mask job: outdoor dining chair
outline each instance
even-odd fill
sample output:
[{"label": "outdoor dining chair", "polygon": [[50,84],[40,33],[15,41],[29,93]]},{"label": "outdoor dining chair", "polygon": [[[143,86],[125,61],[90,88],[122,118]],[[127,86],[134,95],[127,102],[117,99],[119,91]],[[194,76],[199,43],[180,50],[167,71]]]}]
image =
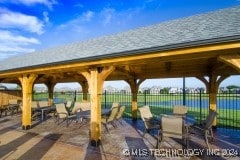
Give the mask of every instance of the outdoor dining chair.
[{"label": "outdoor dining chair", "polygon": [[66,111],[65,104],[63,103],[58,103],[60,104],[56,104],[57,119],[58,126],[60,123],[60,119],[63,119],[64,122],[66,119],[67,127],[68,127],[70,119],[71,120],[76,119],[76,115],[70,115],[67,110]]},{"label": "outdoor dining chair", "polygon": [[70,112],[72,105],[72,101],[67,101],[66,103],[66,107],[68,111],[69,112]]},{"label": "outdoor dining chair", "polygon": [[123,122],[122,117],[126,107],[125,106],[121,106],[119,109],[119,110],[116,117],[116,121],[118,121],[122,126],[123,124]]},{"label": "outdoor dining chair", "polygon": [[73,107],[71,111],[71,114],[76,114],[76,112],[80,111],[84,111],[92,109],[91,108],[91,103],[89,102],[75,102]]},{"label": "outdoor dining chair", "polygon": [[115,128],[116,127],[115,123],[116,117],[118,113],[119,108],[117,107],[115,107],[111,109],[111,112],[109,116],[102,116],[101,121],[101,122],[105,127],[107,130],[108,133],[109,131],[108,124],[113,124],[111,125]]},{"label": "outdoor dining chair", "polygon": [[186,115],[187,113],[187,106],[173,106],[173,114],[182,115]]},{"label": "outdoor dining chair", "polygon": [[49,102],[47,101],[39,101],[38,104],[40,108],[45,107],[49,107]]},{"label": "outdoor dining chair", "polygon": [[111,108],[111,109],[115,107],[119,107],[119,102],[113,102]]},{"label": "outdoor dining chair", "polygon": [[176,116],[172,115],[162,115],[161,120],[161,128],[159,132],[157,144],[157,148],[159,148],[159,147],[164,140],[165,139],[168,137],[171,138],[183,139],[185,142],[187,149],[188,147],[188,134],[186,129],[185,129],[183,117]]},{"label": "outdoor dining chair", "polygon": [[8,106],[7,107],[11,114],[12,117],[14,113],[15,110],[15,113],[18,113],[20,105],[20,100],[16,99],[9,99],[8,102]]},{"label": "outdoor dining chair", "polygon": [[8,109],[6,105],[0,105],[0,119],[1,117],[3,112],[5,112],[5,116],[7,116],[7,111]]},{"label": "outdoor dining chair", "polygon": [[31,103],[32,117],[31,115],[32,120],[36,119],[37,117],[41,115],[41,112],[37,110],[39,107],[38,101],[32,101]]},{"label": "outdoor dining chair", "polygon": [[210,148],[210,146],[208,141],[208,137],[211,137],[212,142],[214,140],[212,128],[212,125],[217,115],[217,112],[211,109],[210,108],[209,113],[205,121],[204,122],[203,127],[205,142],[209,150]]},{"label": "outdoor dining chair", "polygon": [[153,116],[150,110],[149,106],[144,106],[140,108],[138,108],[138,109],[140,113],[141,118],[144,123],[144,125],[145,129],[143,134],[142,137],[144,137],[146,133],[147,132],[148,132],[154,129],[160,129],[160,121],[159,121],[153,117]]}]

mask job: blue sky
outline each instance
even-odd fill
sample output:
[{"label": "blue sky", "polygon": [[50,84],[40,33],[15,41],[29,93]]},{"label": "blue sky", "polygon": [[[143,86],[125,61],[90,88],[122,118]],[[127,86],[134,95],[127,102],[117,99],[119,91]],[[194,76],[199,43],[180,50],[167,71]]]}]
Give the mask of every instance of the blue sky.
[{"label": "blue sky", "polygon": [[[90,39],[92,38],[124,31],[135,28],[162,22],[174,19],[212,11],[219,9],[240,5],[240,0],[104,0],[47,0],[0,0],[0,59],[4,59],[13,56],[46,49],[68,43]],[[230,78],[230,83],[238,83],[239,77]],[[175,84],[181,84],[181,80],[174,79]],[[154,82],[159,83],[156,79]]]}]

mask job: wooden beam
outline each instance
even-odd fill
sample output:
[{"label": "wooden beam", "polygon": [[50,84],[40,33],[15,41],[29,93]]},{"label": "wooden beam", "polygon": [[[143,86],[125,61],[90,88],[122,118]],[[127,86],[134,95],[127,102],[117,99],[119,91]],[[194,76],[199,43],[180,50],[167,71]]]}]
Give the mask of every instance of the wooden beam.
[{"label": "wooden beam", "polygon": [[198,79],[205,84],[207,94],[208,92],[209,94],[209,81],[203,76],[196,76],[197,80]]},{"label": "wooden beam", "polygon": [[218,60],[223,62],[229,65],[235,69],[240,73],[240,54],[232,54],[230,55],[222,55],[218,57]]},{"label": "wooden beam", "polygon": [[129,67],[129,66],[124,67],[126,68],[120,67],[116,67],[115,71],[118,71],[122,73],[126,74],[126,77],[131,78],[135,77],[134,76],[134,72],[131,71]]}]

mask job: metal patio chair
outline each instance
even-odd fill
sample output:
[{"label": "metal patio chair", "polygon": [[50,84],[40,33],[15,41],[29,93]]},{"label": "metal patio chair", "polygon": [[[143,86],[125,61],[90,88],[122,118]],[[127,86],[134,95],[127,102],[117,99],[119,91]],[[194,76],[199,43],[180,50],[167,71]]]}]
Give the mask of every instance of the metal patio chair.
[{"label": "metal patio chair", "polygon": [[115,107],[111,109],[111,112],[109,116],[102,116],[101,121],[101,122],[105,127],[107,130],[108,133],[109,131],[108,124],[113,124],[111,125],[115,128],[116,127],[115,120],[116,122],[116,117],[118,113],[119,108],[117,107]]},{"label": "metal patio chair", "polygon": [[204,134],[205,142],[209,150],[210,148],[210,146],[208,141],[208,137],[211,137],[211,141],[213,141],[214,140],[212,128],[212,125],[217,115],[217,112],[211,109],[210,108],[209,113],[206,119],[203,124],[203,128]]},{"label": "metal patio chair", "polygon": [[67,110],[66,111],[65,104],[63,103],[58,103],[60,104],[56,104],[56,108],[57,120],[58,126],[60,123],[60,119],[63,119],[64,122],[66,119],[67,127],[69,126],[69,121],[75,119],[76,119],[76,115],[74,114],[75,115],[70,115]]},{"label": "metal patio chair", "polygon": [[138,109],[140,113],[141,118],[144,123],[144,125],[145,129],[143,134],[142,137],[144,137],[146,133],[147,132],[148,132],[154,129],[160,129],[160,121],[154,118],[150,110],[149,106],[144,106],[140,108],[138,108]]},{"label": "metal patio chair", "polygon": [[119,109],[119,110],[116,117],[116,121],[120,123],[122,126],[123,124],[123,122],[122,117],[126,107],[125,106],[121,106]]},{"label": "metal patio chair", "polygon": [[184,140],[187,149],[188,147],[188,133],[184,125],[184,121],[183,117],[179,116],[169,115],[163,115],[161,118],[161,128],[158,135],[157,146],[158,149],[160,144],[161,146],[161,142],[163,142],[166,137],[175,138],[179,139]]},{"label": "metal patio chair", "polygon": [[188,111],[187,106],[173,106],[173,114],[176,115],[183,115],[183,116],[187,114],[187,109]]}]

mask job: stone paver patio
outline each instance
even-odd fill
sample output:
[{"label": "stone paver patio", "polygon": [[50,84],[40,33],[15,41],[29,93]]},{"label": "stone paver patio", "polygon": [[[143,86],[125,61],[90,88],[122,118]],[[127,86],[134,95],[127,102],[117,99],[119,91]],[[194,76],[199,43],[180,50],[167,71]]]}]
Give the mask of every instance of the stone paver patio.
[{"label": "stone paver patio", "polygon": [[[0,118],[0,159],[8,160],[17,159],[52,159],[50,160],[59,159],[67,159],[71,160],[86,159],[101,159],[105,160],[126,159],[198,159],[240,159],[236,156],[233,157],[216,155],[211,157],[207,156],[205,145],[204,141],[199,137],[191,133],[190,150],[196,149],[196,155],[187,157],[180,156],[166,157],[159,153],[155,153],[155,156],[149,155],[151,150],[154,154],[156,143],[156,132],[151,134],[146,134],[144,138],[142,138],[143,125],[141,121],[133,122],[130,120],[125,120],[123,126],[119,124],[117,129],[110,126],[110,133],[107,133],[104,127],[102,127],[102,144],[98,147],[91,146],[89,142],[89,123],[84,124],[80,123],[72,122],[69,127],[66,127],[66,123],[64,122],[59,125],[56,124],[54,118],[49,119],[41,123],[38,121],[34,121],[32,129],[25,131],[21,130],[21,114],[11,116],[7,116]],[[162,143],[161,148],[167,150],[176,149],[182,150],[181,142],[172,139],[168,139]],[[216,140],[210,145],[215,149],[221,149],[220,146],[224,148],[233,148],[230,144],[224,144],[220,141]],[[204,153],[200,156],[197,155],[197,151],[199,151],[204,149]],[[233,149],[239,152],[239,148],[235,148]],[[133,155],[137,153],[137,157]]]}]

